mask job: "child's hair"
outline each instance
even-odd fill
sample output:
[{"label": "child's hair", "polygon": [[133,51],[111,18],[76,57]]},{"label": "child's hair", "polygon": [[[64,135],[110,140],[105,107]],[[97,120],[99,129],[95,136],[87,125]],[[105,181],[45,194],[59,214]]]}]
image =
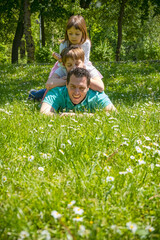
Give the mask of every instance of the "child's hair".
[{"label": "child's hair", "polygon": [[62,61],[64,65],[69,57],[70,58],[74,60],[78,60],[81,59],[83,63],[84,61],[84,59],[85,55],[83,50],[80,46],[76,45],[70,45],[72,46],[63,49],[61,53]]},{"label": "child's hair", "polygon": [[80,43],[78,44],[82,44],[88,39],[89,39],[87,32],[87,29],[85,21],[83,17],[79,15],[74,15],[76,16],[71,16],[69,20],[68,21],[66,28],[65,37],[65,41],[68,41],[69,43],[69,40],[67,32],[71,27],[75,27],[75,29],[79,29],[82,33],[82,38]]}]

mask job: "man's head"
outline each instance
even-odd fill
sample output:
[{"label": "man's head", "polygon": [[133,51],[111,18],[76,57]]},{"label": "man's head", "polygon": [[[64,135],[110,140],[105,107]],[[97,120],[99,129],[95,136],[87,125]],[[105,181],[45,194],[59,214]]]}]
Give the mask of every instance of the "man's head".
[{"label": "man's head", "polygon": [[70,98],[73,103],[74,104],[78,104],[84,100],[89,89],[90,81],[90,75],[88,71],[86,69],[82,68],[74,68],[68,73],[67,78],[66,86],[68,90],[68,93]]},{"label": "man's head", "polygon": [[85,55],[83,49],[77,45],[71,45],[70,47],[63,49],[61,53],[62,61],[67,71],[68,72],[75,67],[84,67],[84,57]]}]

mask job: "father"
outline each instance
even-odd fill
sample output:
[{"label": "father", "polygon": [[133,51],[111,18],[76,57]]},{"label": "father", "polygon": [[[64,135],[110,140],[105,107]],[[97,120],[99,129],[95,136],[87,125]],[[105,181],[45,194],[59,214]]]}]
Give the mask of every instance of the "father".
[{"label": "father", "polygon": [[[103,109],[106,111],[112,110],[116,110],[115,108],[108,97],[104,92],[99,92],[89,89],[90,81],[90,75],[88,71],[86,69],[82,68],[75,68],[69,72],[67,76],[67,79],[66,86],[53,88],[49,91],[48,92],[44,99],[41,107],[40,112],[45,114],[48,115],[53,115],[57,112],[64,112],[63,115],[73,115],[76,113],[72,113],[74,112],[93,112],[97,109]],[[70,111],[74,111],[71,113]]]}]

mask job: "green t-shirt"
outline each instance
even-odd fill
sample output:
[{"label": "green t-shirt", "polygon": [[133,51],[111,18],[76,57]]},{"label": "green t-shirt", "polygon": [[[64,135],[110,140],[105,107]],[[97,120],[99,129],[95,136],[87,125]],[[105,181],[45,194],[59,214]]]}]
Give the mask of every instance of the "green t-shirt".
[{"label": "green t-shirt", "polygon": [[102,109],[111,104],[111,102],[107,95],[103,92],[99,93],[101,92],[94,91],[91,89],[89,89],[85,98],[82,102],[76,105],[73,104],[68,94],[68,90],[65,85],[62,87],[57,87],[50,90],[49,90],[44,99],[43,102],[45,102],[52,106],[57,112],[68,112],[71,110],[75,112],[75,111],[82,112],[86,111],[93,112],[97,109]]}]

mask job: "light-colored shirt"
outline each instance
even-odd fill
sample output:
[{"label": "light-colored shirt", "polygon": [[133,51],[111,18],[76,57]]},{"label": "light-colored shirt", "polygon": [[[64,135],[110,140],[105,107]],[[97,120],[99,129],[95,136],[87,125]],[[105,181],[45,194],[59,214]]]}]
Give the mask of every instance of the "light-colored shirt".
[{"label": "light-colored shirt", "polygon": [[44,99],[43,102],[45,102],[52,106],[57,112],[68,112],[71,110],[73,111],[84,112],[86,111],[93,112],[97,109],[102,109],[111,104],[111,102],[107,95],[103,92],[99,92],[89,89],[84,100],[80,103],[76,105],[74,105],[70,99],[66,86],[62,86],[64,87],[57,87],[50,90],[49,90]]},{"label": "light-colored shirt", "polygon": [[[85,65],[86,71],[87,69],[90,74],[91,78],[94,78],[99,76],[99,73],[95,67],[91,64],[87,64]],[[61,66],[54,72],[61,78],[65,76],[67,76],[67,72],[65,67],[63,66]]]},{"label": "light-colored shirt", "polygon": [[[84,62],[86,65],[89,61],[90,53],[91,43],[89,39],[87,39],[84,43],[79,46],[84,50],[85,56]],[[64,48],[69,47],[69,45],[67,41],[66,41],[62,43],[61,43],[59,48],[60,54]]]}]

